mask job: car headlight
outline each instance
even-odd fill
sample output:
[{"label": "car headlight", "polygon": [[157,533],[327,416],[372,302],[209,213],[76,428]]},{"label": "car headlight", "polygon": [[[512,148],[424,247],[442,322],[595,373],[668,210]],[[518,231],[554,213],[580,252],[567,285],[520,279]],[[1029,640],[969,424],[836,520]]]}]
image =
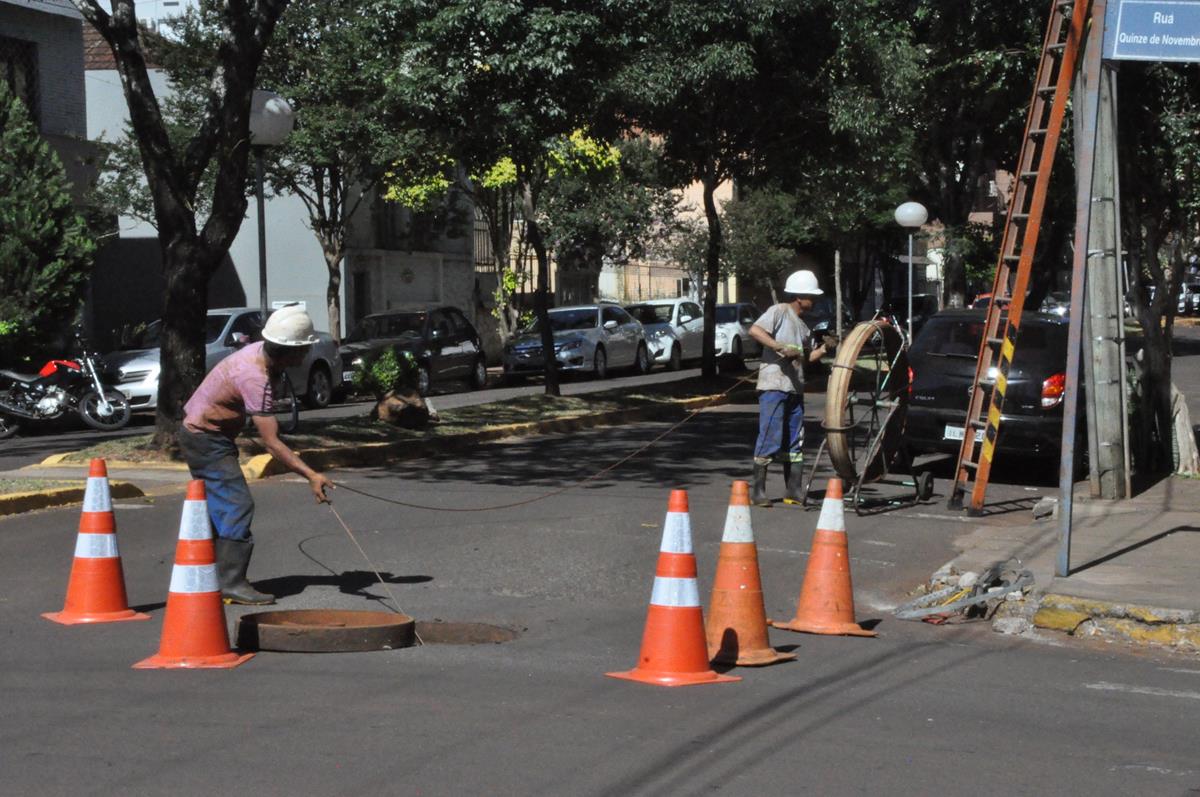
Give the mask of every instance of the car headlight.
[{"label": "car headlight", "polygon": [[728,332],[724,330],[718,330],[715,334],[716,339],[720,340],[724,340],[728,339]]},{"label": "car headlight", "polygon": [[583,342],[580,338],[561,345],[557,350],[564,352],[577,350],[582,348]]}]

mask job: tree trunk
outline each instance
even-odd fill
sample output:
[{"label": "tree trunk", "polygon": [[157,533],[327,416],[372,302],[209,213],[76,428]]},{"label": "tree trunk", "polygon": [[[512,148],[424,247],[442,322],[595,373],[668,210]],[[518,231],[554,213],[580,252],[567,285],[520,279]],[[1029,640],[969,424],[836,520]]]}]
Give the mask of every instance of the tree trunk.
[{"label": "tree trunk", "polygon": [[207,252],[195,241],[181,241],[177,236],[169,240],[160,233],[163,249],[163,265],[166,278],[166,292],[162,320],[159,380],[154,445],[164,451],[177,451],[177,430],[183,415],[183,407],[205,376],[205,340],[208,274],[215,268],[220,256]]},{"label": "tree trunk", "polygon": [[706,258],[706,286],[704,296],[704,325],[702,351],[702,375],[706,378],[714,378],[717,374],[715,341],[717,296],[720,273],[720,254],[722,239],[722,229],[713,194],[719,182],[711,170],[702,178],[703,192],[703,202],[709,231]]},{"label": "tree trunk", "polygon": [[340,289],[342,277],[342,268],[343,254],[341,250],[330,250],[326,249],[325,254],[328,271],[327,296],[327,308],[329,331],[336,346],[340,346],[342,338],[341,331],[341,312]]},{"label": "tree trunk", "polygon": [[536,220],[535,205],[531,189],[527,185],[523,193],[526,224],[526,233],[536,255],[538,264],[537,290],[535,296],[535,310],[539,323],[544,364],[545,395],[560,396],[559,377],[554,347],[554,339],[548,316],[549,302],[549,261],[545,244],[540,228]]}]

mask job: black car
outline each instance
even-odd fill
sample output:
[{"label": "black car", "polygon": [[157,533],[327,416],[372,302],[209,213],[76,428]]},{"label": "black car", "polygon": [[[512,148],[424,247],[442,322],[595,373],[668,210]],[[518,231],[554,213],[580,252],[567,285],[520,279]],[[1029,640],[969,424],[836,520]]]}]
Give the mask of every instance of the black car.
[{"label": "black car", "polygon": [[[912,382],[905,434],[914,454],[942,453],[958,454],[985,321],[984,309],[947,310],[931,317],[917,335],[909,354]],[[998,456],[1058,458],[1061,445],[1062,403],[1065,390],[1068,320],[1059,315],[1043,313],[1024,313],[1015,357],[1009,372],[997,447]]]},{"label": "black car", "polygon": [[440,307],[426,310],[392,311],[364,316],[339,348],[343,364],[342,385],[350,391],[355,369],[365,361],[372,360],[387,349],[412,352],[418,364],[418,390],[425,396],[434,385],[452,381],[467,381],[475,390],[486,386],[487,370],[482,342],[476,330],[459,309],[452,307]]}]

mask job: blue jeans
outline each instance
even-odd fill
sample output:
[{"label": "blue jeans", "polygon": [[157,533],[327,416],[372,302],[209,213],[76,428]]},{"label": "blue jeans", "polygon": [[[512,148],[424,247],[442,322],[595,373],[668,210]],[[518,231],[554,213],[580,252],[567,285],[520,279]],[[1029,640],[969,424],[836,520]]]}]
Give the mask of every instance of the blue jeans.
[{"label": "blue jeans", "polygon": [[181,425],[178,435],[179,445],[193,478],[205,481],[208,512],[216,537],[247,542],[252,542],[251,524],[254,516],[254,502],[238,462],[238,450],[235,442],[220,434],[192,432]]},{"label": "blue jeans", "polygon": [[755,461],[765,463],[776,457],[791,464],[803,462],[804,418],[803,395],[798,393],[768,390],[759,392],[759,432],[754,453]]}]

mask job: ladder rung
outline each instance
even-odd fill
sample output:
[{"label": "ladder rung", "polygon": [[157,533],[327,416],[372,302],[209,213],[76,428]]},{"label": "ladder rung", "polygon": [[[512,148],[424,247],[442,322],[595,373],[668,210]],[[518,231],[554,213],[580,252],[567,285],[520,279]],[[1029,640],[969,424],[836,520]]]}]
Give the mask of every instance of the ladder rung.
[{"label": "ladder rung", "polygon": [[968,460],[964,460],[961,462],[961,466],[966,469],[973,470],[978,470],[978,463]]},{"label": "ladder rung", "polygon": [[1056,9],[1061,13],[1066,13],[1073,10],[1074,6],[1074,0],[1062,0],[1064,1],[1057,4]]},{"label": "ladder rung", "polygon": [[1048,132],[1048,130],[1044,128],[1039,128],[1030,130],[1029,135],[1031,137],[1044,137]]},{"label": "ladder rung", "polygon": [[1038,88],[1037,93],[1045,97],[1054,94],[1056,91],[1056,86],[1051,85],[1047,86]]},{"label": "ladder rung", "polygon": [[1020,180],[1027,180],[1036,179],[1039,173],[1038,171],[1025,171],[1020,173]]},{"label": "ladder rung", "polygon": [[1066,49],[1066,43],[1055,43],[1057,44],[1052,44],[1047,47],[1047,51],[1051,52],[1057,55],[1061,54]]},{"label": "ladder rung", "polygon": [[1003,343],[1004,338],[1000,337],[989,337],[987,340],[988,345],[999,348]]},{"label": "ladder rung", "polygon": [[1015,213],[1011,214],[1011,218],[1015,221],[1024,222],[1028,221],[1030,214],[1028,213]]},{"label": "ladder rung", "polygon": [[971,427],[975,429],[987,429],[987,422],[975,419],[970,422]]},{"label": "ladder rung", "polygon": [[1011,262],[1015,263],[1020,261],[1020,254],[1010,254],[1006,255],[1005,254],[1003,259],[1007,262]]}]

